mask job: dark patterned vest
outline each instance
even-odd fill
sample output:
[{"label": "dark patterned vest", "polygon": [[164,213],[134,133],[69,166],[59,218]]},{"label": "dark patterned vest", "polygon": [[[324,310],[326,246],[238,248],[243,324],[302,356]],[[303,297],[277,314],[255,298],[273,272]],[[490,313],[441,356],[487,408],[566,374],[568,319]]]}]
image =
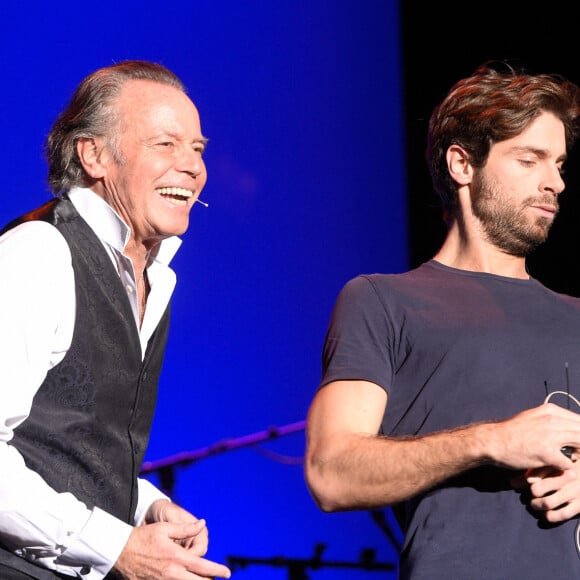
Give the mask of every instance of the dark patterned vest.
[{"label": "dark patterned vest", "polygon": [[5,231],[25,221],[43,220],[55,226],[67,241],[71,251],[75,279],[76,317],[71,347],[62,361],[50,371],[35,396],[29,418],[16,429],[12,444],[21,452],[28,467],[37,472],[58,492],[70,492],[90,508],[96,506],[132,525],[137,502],[137,479],[147,446],[156,403],[158,381],[161,370],[167,336],[169,317],[169,307],[150,341],[143,362],[141,356],[139,336],[128,298],[112,262],[98,238],[66,197],[50,202],[6,226]]}]

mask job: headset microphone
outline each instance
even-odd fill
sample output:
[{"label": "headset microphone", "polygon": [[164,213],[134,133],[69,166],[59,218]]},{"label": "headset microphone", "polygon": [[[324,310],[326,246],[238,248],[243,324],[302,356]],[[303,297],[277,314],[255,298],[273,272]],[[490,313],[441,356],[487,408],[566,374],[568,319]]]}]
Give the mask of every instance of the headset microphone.
[{"label": "headset microphone", "polygon": [[203,205],[205,208],[209,207],[209,204],[203,201],[198,198],[198,199],[195,200],[195,203],[199,203]]}]

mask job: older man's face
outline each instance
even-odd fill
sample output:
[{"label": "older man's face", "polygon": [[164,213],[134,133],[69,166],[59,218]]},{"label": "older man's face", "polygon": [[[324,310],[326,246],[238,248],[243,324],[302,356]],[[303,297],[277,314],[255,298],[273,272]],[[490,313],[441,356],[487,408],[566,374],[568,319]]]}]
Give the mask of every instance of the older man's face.
[{"label": "older man's face", "polygon": [[173,87],[147,80],[130,80],[123,88],[118,101],[119,118],[118,133],[118,153],[122,159],[115,159],[111,151],[104,151],[106,171],[97,191],[119,214],[131,228],[133,242],[150,247],[166,237],[183,234],[189,225],[189,212],[205,185],[207,177],[206,168],[202,156],[206,141],[202,134],[198,111],[186,94]]}]

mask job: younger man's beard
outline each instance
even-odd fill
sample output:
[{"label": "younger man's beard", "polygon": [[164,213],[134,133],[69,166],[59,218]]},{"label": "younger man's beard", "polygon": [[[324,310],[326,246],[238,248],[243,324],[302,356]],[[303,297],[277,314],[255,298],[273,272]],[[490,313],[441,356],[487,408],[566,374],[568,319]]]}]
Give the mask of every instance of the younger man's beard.
[{"label": "younger man's beard", "polygon": [[[520,257],[526,257],[547,239],[548,234],[559,209],[557,197],[549,195],[540,198],[532,196],[526,198],[517,205],[512,201],[515,196],[505,196],[501,190],[498,184],[486,178],[484,171],[478,170],[475,175],[472,184],[472,206],[474,215],[478,218],[481,223],[483,231],[489,241],[501,250],[508,254]],[[544,203],[555,208],[556,212],[553,218],[542,216],[536,217],[532,222],[526,212],[527,208],[537,203]]]}]

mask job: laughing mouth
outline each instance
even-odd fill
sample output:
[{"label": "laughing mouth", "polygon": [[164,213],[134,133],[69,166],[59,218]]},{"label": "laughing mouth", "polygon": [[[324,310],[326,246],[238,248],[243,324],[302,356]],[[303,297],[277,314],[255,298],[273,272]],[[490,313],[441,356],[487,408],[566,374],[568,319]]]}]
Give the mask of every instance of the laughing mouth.
[{"label": "laughing mouth", "polygon": [[192,198],[194,194],[191,190],[179,187],[162,187],[157,189],[161,196],[167,199],[176,205],[186,205],[188,199]]}]

